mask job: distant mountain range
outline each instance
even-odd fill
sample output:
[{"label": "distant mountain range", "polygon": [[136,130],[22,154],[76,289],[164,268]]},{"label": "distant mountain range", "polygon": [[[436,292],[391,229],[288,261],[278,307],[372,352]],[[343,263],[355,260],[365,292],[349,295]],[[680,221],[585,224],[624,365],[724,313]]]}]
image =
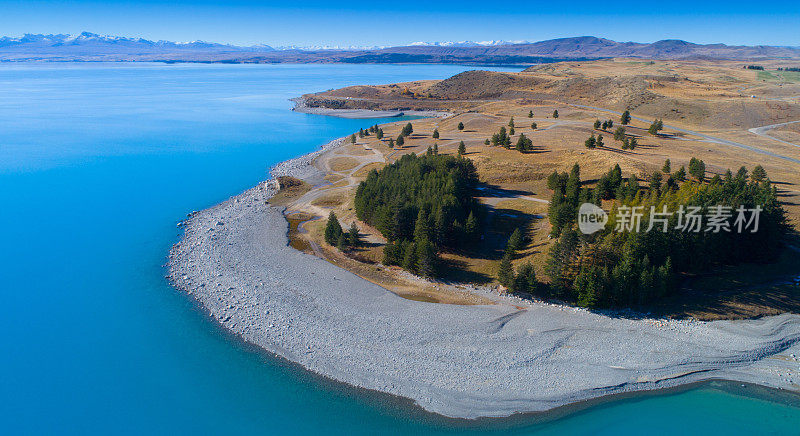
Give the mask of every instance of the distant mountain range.
[{"label": "distant mountain range", "polygon": [[100,35],[84,31],[79,35],[53,35],[27,34],[19,38],[0,37],[0,61],[151,61],[176,62],[274,63],[445,63],[498,64],[526,64],[557,61],[621,57],[656,59],[717,59],[749,61],[770,58],[800,60],[800,47],[750,46],[730,46],[723,44],[696,44],[680,40],[664,40],[652,43],[620,42],[590,36],[555,39],[531,43],[506,41],[417,43],[407,46],[383,48],[299,48],[293,47],[277,49],[264,45],[246,47],[198,41],[184,43]]}]

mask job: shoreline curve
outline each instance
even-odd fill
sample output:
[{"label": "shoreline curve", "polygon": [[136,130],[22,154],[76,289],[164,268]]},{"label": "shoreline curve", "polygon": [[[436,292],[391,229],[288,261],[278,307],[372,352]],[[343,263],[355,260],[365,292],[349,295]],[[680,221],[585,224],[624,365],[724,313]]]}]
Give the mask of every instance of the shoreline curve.
[{"label": "shoreline curve", "polygon": [[[274,178],[211,208],[191,214],[184,224],[184,235],[169,253],[168,276],[173,285],[191,295],[226,329],[254,345],[288,359],[313,372],[350,385],[408,398],[429,412],[455,418],[503,417],[526,412],[538,412],[609,395],[672,387],[721,378],[800,393],[800,315],[787,314],[753,320],[709,322],[611,317],[577,308],[532,302],[520,308],[517,299],[490,306],[458,306],[406,300],[322,259],[298,251],[288,246],[288,226],[281,209],[267,203],[276,190]],[[270,174],[304,176],[314,171],[311,161],[320,154],[345,142],[340,137],[316,152],[278,164]]]}]

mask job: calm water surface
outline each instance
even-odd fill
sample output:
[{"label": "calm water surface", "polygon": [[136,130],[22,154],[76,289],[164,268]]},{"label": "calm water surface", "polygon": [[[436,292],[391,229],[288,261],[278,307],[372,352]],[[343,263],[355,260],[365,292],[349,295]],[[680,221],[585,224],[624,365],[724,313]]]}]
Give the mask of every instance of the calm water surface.
[{"label": "calm water surface", "polygon": [[629,434],[697,431],[732,434],[770,433],[797,434],[800,430],[800,407],[739,395],[708,387],[675,394],[613,402],[541,424],[532,418],[476,424],[435,419],[396,401],[322,380],[278,359],[263,355],[228,337],[164,280],[165,255],[178,236],[176,225],[188,212],[208,207],[259,182],[272,164],[315,149],[319,144],[382,120],[349,120],[293,113],[288,99],[303,93],[356,84],[372,84],[447,77],[470,68],[456,66],[218,65],[0,64],[0,299],[0,329],[0,420],[5,434],[170,433],[236,434],[305,433],[458,433]]}]

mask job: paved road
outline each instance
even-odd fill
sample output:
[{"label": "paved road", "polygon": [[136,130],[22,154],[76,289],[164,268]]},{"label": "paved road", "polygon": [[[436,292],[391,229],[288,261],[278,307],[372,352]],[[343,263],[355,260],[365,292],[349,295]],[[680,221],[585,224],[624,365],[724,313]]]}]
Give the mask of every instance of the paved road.
[{"label": "paved road", "polygon": [[[800,164],[800,159],[782,155],[765,150],[752,146],[729,140],[686,129],[680,128],[666,124],[664,126],[673,130],[689,134],[700,137],[714,143],[725,145],[748,150],[757,153],[774,157],[795,163]],[[576,104],[571,104],[569,105],[581,108],[601,111],[621,115],[621,112],[603,108]],[[649,122],[653,121],[644,118],[632,116],[632,118],[640,121]]]},{"label": "paved road", "polygon": [[748,131],[754,134],[768,138],[782,143],[788,145],[796,147],[800,147],[800,145],[779,139],[765,133],[775,128],[800,122],[800,120],[794,121],[781,123],[765,126],[748,129]]}]

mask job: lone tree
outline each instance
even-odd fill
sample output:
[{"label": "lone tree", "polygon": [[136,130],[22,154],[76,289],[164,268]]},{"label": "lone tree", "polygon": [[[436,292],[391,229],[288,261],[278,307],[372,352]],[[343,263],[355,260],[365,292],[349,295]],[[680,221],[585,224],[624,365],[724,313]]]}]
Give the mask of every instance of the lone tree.
[{"label": "lone tree", "polygon": [[335,213],[331,211],[328,218],[324,232],[324,239],[329,245],[336,246],[339,241],[340,236],[342,236],[343,232],[342,228]]},{"label": "lone tree", "polygon": [[356,138],[355,134],[351,134],[350,138],[350,142],[354,144],[356,143]]},{"label": "lone tree", "polygon": [[459,156],[463,156],[466,152],[466,150],[465,143],[462,141],[460,141],[458,148],[458,154]]},{"label": "lone tree", "polygon": [[538,127],[536,122],[534,122],[531,124],[531,128],[534,130],[537,130]]},{"label": "lone tree", "polygon": [[627,110],[625,110],[622,114],[620,120],[621,124],[623,125],[627,125],[630,123],[631,119],[630,112]]},{"label": "lone tree", "polygon": [[435,139],[439,139],[439,133],[438,129],[434,129],[432,136]]},{"label": "lone tree", "polygon": [[533,114],[532,110],[530,110],[528,116],[528,118],[533,118]]},{"label": "lone tree", "polygon": [[664,164],[662,168],[662,172],[665,174],[667,174],[671,173],[671,163],[670,159],[666,159]]},{"label": "lone tree", "polygon": [[459,131],[464,130],[465,126],[464,126],[463,122],[459,122],[459,125],[458,123],[457,128]]},{"label": "lone tree", "polygon": [[596,138],[593,133],[592,133],[590,137],[584,143],[586,148],[593,149],[596,147]]},{"label": "lone tree", "polygon": [[558,110],[554,110],[553,114],[553,118],[558,118],[559,116]]}]

